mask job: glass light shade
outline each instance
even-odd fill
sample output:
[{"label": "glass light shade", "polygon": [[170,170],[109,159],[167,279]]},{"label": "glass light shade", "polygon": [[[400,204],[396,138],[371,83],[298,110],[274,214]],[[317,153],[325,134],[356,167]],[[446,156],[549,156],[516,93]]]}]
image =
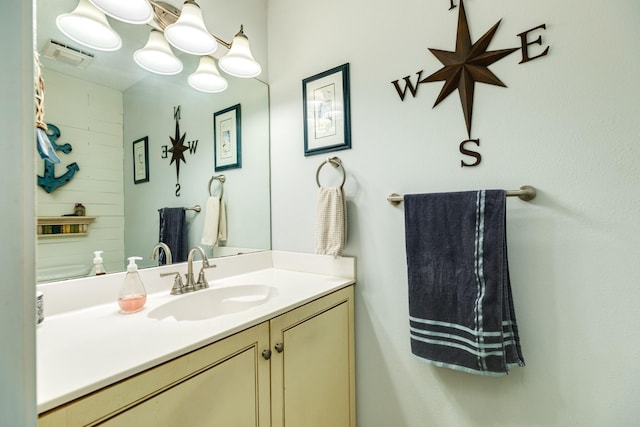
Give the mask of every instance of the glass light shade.
[{"label": "glass light shade", "polygon": [[122,44],[121,38],[110,26],[105,15],[91,4],[88,0],[80,0],[77,7],[72,13],[62,14],[56,18],[56,25],[67,37],[76,42],[93,49],[105,51],[114,51],[119,49]]},{"label": "glass light shade", "polygon": [[248,39],[244,34],[242,28],[234,38],[230,50],[226,55],[219,59],[219,67],[224,71],[232,76],[244,78],[250,78],[258,76],[262,70],[260,65],[254,59],[251,52]]},{"label": "glass light shade", "polygon": [[143,24],[149,22],[153,16],[153,11],[151,6],[147,0],[128,0],[124,1],[120,0],[90,0],[94,6],[106,14],[114,18],[127,23],[136,24]]},{"label": "glass light shade", "polygon": [[217,47],[217,42],[213,36],[209,33],[204,23],[200,7],[193,1],[187,0],[184,4],[178,20],[174,23],[167,26],[164,31],[166,39],[171,45],[184,52],[195,55],[208,55],[214,52]]},{"label": "glass light shade", "polygon": [[211,56],[202,56],[200,59],[199,65],[195,72],[188,77],[188,83],[195,89],[203,92],[212,93],[222,92],[227,88],[228,82],[219,73],[214,60]]},{"label": "glass light shade", "polygon": [[151,30],[147,44],[143,48],[136,51],[133,56],[136,63],[145,70],[155,73],[165,75],[171,75],[180,73],[183,69],[183,64],[173,53],[162,33],[157,30]]}]

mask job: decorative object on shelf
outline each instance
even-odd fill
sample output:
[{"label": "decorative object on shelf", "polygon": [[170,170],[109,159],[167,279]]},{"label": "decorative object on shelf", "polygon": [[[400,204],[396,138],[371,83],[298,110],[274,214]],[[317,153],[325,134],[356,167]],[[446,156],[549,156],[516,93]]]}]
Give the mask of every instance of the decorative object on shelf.
[{"label": "decorative object on shelf", "polygon": [[[469,25],[463,1],[459,0],[459,7],[455,51],[448,51],[430,48],[431,53],[442,63],[443,67],[425,78],[422,77],[423,70],[416,72],[416,83],[414,84],[410,75],[391,82],[401,100],[405,100],[407,93],[416,98],[420,84],[444,80],[444,84],[433,106],[434,108],[457,89],[462,107],[468,138],[459,143],[459,150],[461,154],[474,158],[474,162],[461,161],[461,167],[467,167],[478,166],[481,161],[481,155],[477,150],[480,146],[480,139],[471,137],[475,84],[482,83],[503,87],[507,86],[487,67],[520,49],[522,56],[521,64],[546,56],[550,50],[548,46],[539,53],[531,54],[530,47],[535,44],[542,46],[542,35],[533,41],[529,39],[530,34],[539,30],[546,30],[546,24],[542,24],[516,35],[520,42],[518,47],[487,51],[488,47],[497,31],[500,24],[500,20],[475,42],[471,40]],[[454,0],[450,0],[449,10],[457,8]],[[476,147],[468,148],[469,143],[475,144]],[[404,87],[399,81],[404,81]]]},{"label": "decorative object on shelf", "polygon": [[203,58],[195,73],[189,76],[189,83],[195,89],[206,92],[218,92],[226,89],[226,80],[220,76],[210,55],[221,45],[230,50],[217,61],[221,69],[233,77],[250,78],[258,76],[262,69],[252,56],[248,39],[241,24],[240,30],[229,43],[210,33],[205,24],[200,6],[193,0],[185,1],[181,10],[166,2],[151,0],[122,1],[116,0],[80,0],[74,12],[59,15],[56,20],[57,27],[69,38],[83,45],[97,50],[110,51],[118,50],[122,45],[121,37],[111,27],[105,14],[122,22],[133,24],[147,24],[152,27],[148,41],[144,47],[135,51],[134,60],[139,66],[150,72],[166,75],[176,74],[182,71],[182,62],[174,55],[170,45],[183,52]]},{"label": "decorative object on shelf", "polygon": [[88,226],[97,218],[90,216],[79,216],[71,215],[67,216],[37,217],[37,237],[71,237],[84,236],[88,234]]},{"label": "decorative object on shelf", "polygon": [[85,216],[86,214],[86,207],[81,203],[76,203],[74,207],[74,216]]},{"label": "decorative object on shelf", "polygon": [[[66,166],[67,172],[60,176],[55,176],[55,164],[48,159],[44,159],[44,172],[42,177],[38,175],[37,180],[38,185],[44,189],[49,194],[59,187],[66,184],[74,177],[76,172],[80,170],[78,163],[74,162]],[[47,124],[47,128],[46,133],[52,147],[55,151],[61,151],[68,155],[72,150],[72,146],[68,143],[59,146],[56,142],[61,135],[61,132],[58,127],[52,124]]]},{"label": "decorative object on shelf", "polygon": [[352,148],[351,147],[350,120],[349,63],[342,65],[307,78],[303,80],[304,151],[305,156]]},{"label": "decorative object on shelf", "polygon": [[86,214],[86,207],[81,203],[75,203],[73,213],[67,214],[62,215],[64,216],[85,216]]},{"label": "decorative object on shelf", "polygon": [[149,181],[148,141],[148,137],[146,136],[133,142],[133,170],[134,184],[144,183]]},{"label": "decorative object on shelf", "polygon": [[215,172],[230,169],[241,168],[241,107],[239,103],[235,105],[214,113],[214,168]]}]

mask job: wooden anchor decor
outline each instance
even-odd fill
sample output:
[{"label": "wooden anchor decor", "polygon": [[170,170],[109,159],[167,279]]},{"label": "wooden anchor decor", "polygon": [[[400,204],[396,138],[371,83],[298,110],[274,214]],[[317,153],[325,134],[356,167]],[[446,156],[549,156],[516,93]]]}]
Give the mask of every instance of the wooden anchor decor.
[{"label": "wooden anchor decor", "polygon": [[[45,159],[44,162],[44,176],[38,176],[38,185],[40,186],[49,194],[59,187],[69,182],[80,169],[76,162],[67,165],[67,172],[60,176],[55,176],[55,164]],[[69,154],[72,150],[71,144],[67,143],[59,146],[56,142],[59,137],[60,137],[61,133],[58,127],[51,124],[47,124],[47,134],[52,145],[56,151],[61,151],[66,154]]]}]

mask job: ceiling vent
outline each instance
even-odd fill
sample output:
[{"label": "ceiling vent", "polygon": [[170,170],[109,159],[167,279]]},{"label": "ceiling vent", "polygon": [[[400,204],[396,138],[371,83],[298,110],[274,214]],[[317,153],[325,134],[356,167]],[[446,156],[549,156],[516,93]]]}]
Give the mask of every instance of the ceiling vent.
[{"label": "ceiling vent", "polygon": [[95,59],[93,54],[89,53],[54,40],[50,39],[46,44],[42,52],[42,55],[47,58],[75,66],[79,68],[84,68]]}]

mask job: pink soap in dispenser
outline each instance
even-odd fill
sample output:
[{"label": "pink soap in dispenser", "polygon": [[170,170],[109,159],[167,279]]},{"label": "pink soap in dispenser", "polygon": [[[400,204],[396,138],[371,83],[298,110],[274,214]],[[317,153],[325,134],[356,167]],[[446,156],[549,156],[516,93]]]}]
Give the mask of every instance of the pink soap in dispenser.
[{"label": "pink soap in dispenser", "polygon": [[121,309],[121,312],[126,314],[136,312],[142,309],[146,302],[146,291],[139,275],[136,260],[142,260],[142,258],[134,256],[128,258],[129,263],[127,267],[127,272],[124,279],[124,282],[118,294],[118,303]]}]

